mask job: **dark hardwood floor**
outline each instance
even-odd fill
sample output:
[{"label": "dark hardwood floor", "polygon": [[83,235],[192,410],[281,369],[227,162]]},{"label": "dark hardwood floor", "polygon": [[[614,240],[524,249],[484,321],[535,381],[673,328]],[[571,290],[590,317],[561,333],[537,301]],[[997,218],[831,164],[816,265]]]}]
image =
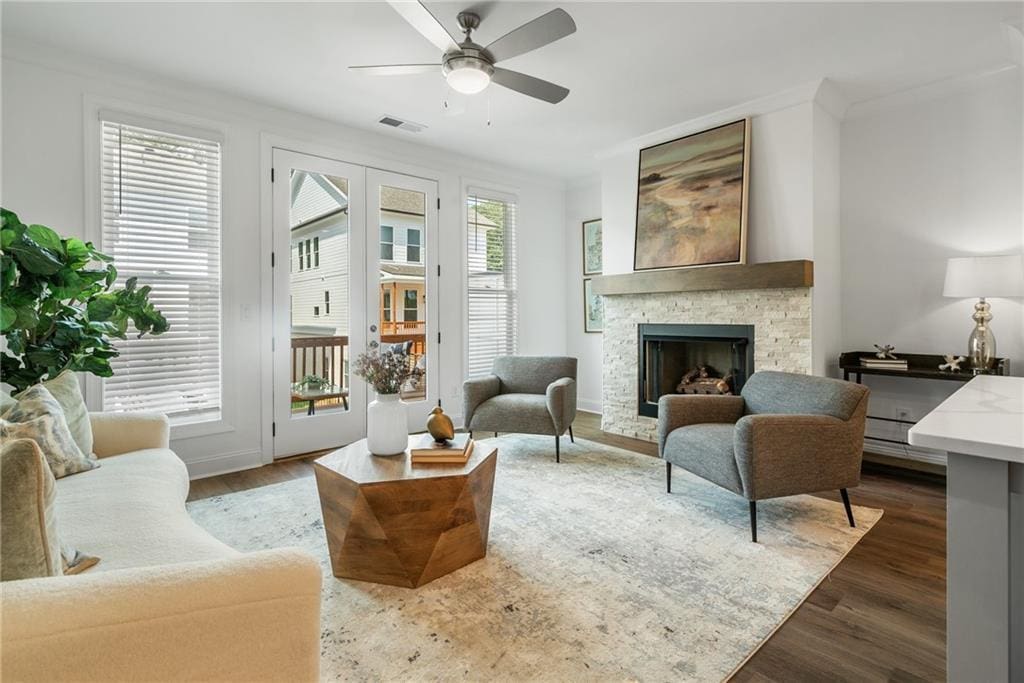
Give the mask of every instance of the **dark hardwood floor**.
[{"label": "dark hardwood floor", "polygon": [[[866,463],[861,486],[850,493],[853,504],[885,509],[883,517],[839,565],[734,677],[732,681],[945,681],[945,483],[936,475]],[[300,477],[313,476],[311,460],[318,454],[309,454],[257,469],[192,482],[190,500],[253,488]],[[580,412],[574,425],[575,436],[654,456],[657,445],[601,432],[598,416]],[[823,497],[840,500],[837,493]]]}]

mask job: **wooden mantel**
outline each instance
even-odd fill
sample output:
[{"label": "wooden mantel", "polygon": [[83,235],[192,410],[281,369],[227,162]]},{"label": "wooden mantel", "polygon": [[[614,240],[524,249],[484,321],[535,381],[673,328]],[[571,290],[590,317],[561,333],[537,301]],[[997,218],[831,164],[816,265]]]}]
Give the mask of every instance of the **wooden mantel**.
[{"label": "wooden mantel", "polygon": [[742,265],[729,265],[645,271],[613,275],[595,276],[592,282],[594,293],[602,296],[694,291],[796,288],[813,286],[813,262],[809,260],[793,260]]}]

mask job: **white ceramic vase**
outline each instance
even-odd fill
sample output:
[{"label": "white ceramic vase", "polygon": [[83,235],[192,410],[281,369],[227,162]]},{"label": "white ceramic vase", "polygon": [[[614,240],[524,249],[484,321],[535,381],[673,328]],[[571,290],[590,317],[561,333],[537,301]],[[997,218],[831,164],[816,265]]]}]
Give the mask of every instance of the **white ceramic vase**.
[{"label": "white ceramic vase", "polygon": [[405,404],[397,394],[377,394],[376,399],[369,403],[367,410],[367,445],[370,452],[375,455],[392,455],[404,452],[408,444],[407,408]]}]

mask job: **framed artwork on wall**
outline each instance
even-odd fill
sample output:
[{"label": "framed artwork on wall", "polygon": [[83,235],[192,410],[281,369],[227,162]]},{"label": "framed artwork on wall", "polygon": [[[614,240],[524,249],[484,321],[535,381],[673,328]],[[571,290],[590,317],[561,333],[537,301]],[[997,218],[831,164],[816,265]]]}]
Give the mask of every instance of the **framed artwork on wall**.
[{"label": "framed artwork on wall", "polygon": [[604,322],[604,318],[603,299],[593,293],[592,286],[592,278],[584,278],[583,282],[584,296],[584,324],[585,332],[590,333],[598,333],[603,332]]},{"label": "framed artwork on wall", "polygon": [[603,268],[602,243],[602,222],[600,218],[582,222],[583,268],[583,275],[589,275],[601,274]]},{"label": "framed artwork on wall", "polygon": [[744,119],[640,150],[639,161],[634,270],[746,263],[746,252],[749,166],[750,120]]}]

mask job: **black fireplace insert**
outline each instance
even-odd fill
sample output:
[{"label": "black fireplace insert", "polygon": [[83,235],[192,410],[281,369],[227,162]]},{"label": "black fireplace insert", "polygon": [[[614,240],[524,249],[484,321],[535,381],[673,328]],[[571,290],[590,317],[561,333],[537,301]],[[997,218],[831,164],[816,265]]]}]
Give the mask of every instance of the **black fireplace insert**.
[{"label": "black fireplace insert", "polygon": [[687,393],[702,394],[738,394],[754,366],[754,327],[750,325],[684,324],[640,324],[638,328],[638,414],[653,417],[658,415],[658,400],[662,395]]}]

